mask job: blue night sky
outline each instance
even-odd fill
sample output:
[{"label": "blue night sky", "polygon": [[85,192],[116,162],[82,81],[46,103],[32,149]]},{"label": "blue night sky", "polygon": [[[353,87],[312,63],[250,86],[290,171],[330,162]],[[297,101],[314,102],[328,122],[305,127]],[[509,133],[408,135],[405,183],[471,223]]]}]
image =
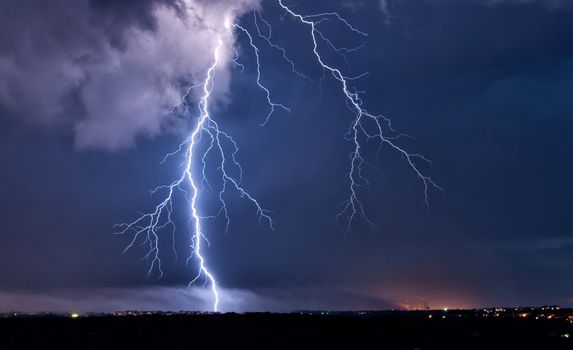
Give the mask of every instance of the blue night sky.
[{"label": "blue night sky", "polygon": [[[358,219],[347,233],[334,218],[349,193],[348,175],[353,144],[344,138],[353,120],[336,80],[329,76],[319,85],[322,73],[313,56],[310,32],[283,12],[274,0],[262,0],[261,14],[273,25],[273,41],[284,46],[299,70],[310,77],[312,82],[294,75],[279,53],[254,35],[261,52],[262,79],[276,101],[291,107],[291,114],[278,109],[262,128],[268,109],[264,94],[256,85],[255,57],[246,37],[237,31],[235,45],[245,72],[229,62],[224,79],[230,79],[211,109],[213,116],[241,147],[238,156],[244,170],[244,185],[271,214],[276,230],[258,224],[255,208],[235,193],[227,194],[231,223],[227,233],[223,219],[205,221],[205,256],[223,291],[223,310],[368,309],[418,307],[427,299],[432,307],[469,307],[556,304],[573,306],[573,117],[573,7],[564,1],[344,0],[283,1],[303,15],[335,10],[368,35],[366,47],[347,55],[350,65],[330,51],[324,57],[341,66],[349,76],[370,73],[352,84],[368,93],[362,97],[368,110],[391,117],[394,128],[413,137],[399,140],[401,146],[432,159],[432,166],[420,163],[420,168],[445,190],[428,189],[429,207],[424,206],[424,187],[401,156],[389,148],[368,142],[363,152],[374,167],[363,168],[371,189],[360,191],[365,210],[378,228]],[[194,68],[181,68],[187,61],[201,72],[201,58],[153,55],[137,69],[124,62],[107,71],[107,55],[128,52],[135,32],[160,33],[156,8],[168,9],[176,18],[177,0],[114,1],[110,0],[55,0],[49,10],[41,0],[0,0],[0,137],[0,301],[4,308],[31,310],[208,309],[209,291],[200,283],[189,289],[185,288],[196,272],[196,262],[185,265],[192,226],[183,196],[176,197],[176,248],[179,258],[175,260],[169,231],[164,234],[160,245],[165,275],[147,274],[144,246],[121,254],[131,237],[114,235],[114,224],[133,220],[142,212],[149,212],[162,197],[149,191],[180,176],[182,158],[175,157],[160,165],[164,155],[176,149],[194,125],[195,109],[150,129],[166,109],[146,94],[166,87],[150,71],[170,68],[170,76],[195,74]],[[359,45],[363,39],[341,26],[326,24],[323,31],[343,46]],[[206,213],[217,212],[217,194],[206,189],[201,195],[200,209]],[[116,95],[135,105],[143,99],[147,105],[123,119]],[[238,17],[241,25],[256,34],[251,9]],[[114,89],[94,88],[98,78]],[[222,9],[233,1],[217,0]],[[87,52],[69,59],[69,52]],[[200,47],[189,55],[203,55]],[[186,34],[200,39],[200,32]]]}]

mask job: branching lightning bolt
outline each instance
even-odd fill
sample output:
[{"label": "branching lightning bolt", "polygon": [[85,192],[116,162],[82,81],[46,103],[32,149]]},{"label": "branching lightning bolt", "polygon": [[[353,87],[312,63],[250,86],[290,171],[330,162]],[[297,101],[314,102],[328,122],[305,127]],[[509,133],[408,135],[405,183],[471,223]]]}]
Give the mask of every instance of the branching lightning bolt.
[{"label": "branching lightning bolt", "polygon": [[270,107],[270,109],[265,120],[261,125],[262,126],[266,125],[270,120],[270,118],[277,108],[280,108],[288,112],[291,112],[291,109],[287,107],[282,104],[273,102],[271,98],[271,92],[261,82],[261,72],[260,53],[260,49],[254,43],[253,38],[249,31],[240,25],[236,23],[232,25],[246,34],[249,40],[249,45],[253,48],[255,55],[256,59],[257,77],[256,82],[260,89],[261,89],[265,92],[267,101]]},{"label": "branching lightning bolt", "polygon": [[[349,81],[357,79],[363,75],[356,77],[348,77],[343,74],[340,68],[328,64],[319,51],[319,38],[339,54],[357,51],[361,46],[352,49],[344,48],[339,48],[317,28],[321,23],[330,18],[338,20],[351,31],[363,36],[367,36],[367,34],[355,28],[346,20],[338,14],[330,12],[306,16],[296,13],[289,7],[284,4],[282,0],[278,0],[280,7],[296,20],[309,27],[313,43],[313,52],[321,68],[330,73],[340,84],[348,107],[356,116],[349,130],[348,137],[354,144],[354,150],[351,154],[351,165],[349,174],[350,190],[350,196],[342,205],[342,210],[336,215],[337,219],[345,218],[346,226],[346,231],[349,231],[355,219],[359,216],[365,219],[372,226],[376,226],[366,213],[358,194],[360,188],[369,188],[369,181],[362,175],[363,167],[371,165],[363,158],[361,137],[368,139],[377,139],[382,145],[386,145],[400,154],[423,184],[424,190],[424,203],[428,206],[428,191],[430,187],[442,190],[431,178],[423,174],[415,160],[420,160],[431,164],[429,160],[422,155],[408,152],[397,144],[394,130],[389,119],[385,116],[372,114],[363,106],[363,102],[358,91],[353,91],[350,86]],[[393,135],[386,135],[387,131]],[[369,128],[368,121],[372,127]]]},{"label": "branching lightning bolt", "polygon": [[[118,234],[126,234],[133,231],[133,238],[124,250],[126,252],[141,240],[150,248],[144,257],[150,264],[148,275],[157,270],[159,277],[163,277],[163,272],[159,249],[159,234],[164,229],[170,226],[173,236],[176,228],[172,217],[173,211],[173,198],[176,191],[182,191],[190,204],[193,223],[192,244],[192,254],[188,260],[196,256],[199,264],[199,270],[195,278],[191,281],[190,286],[202,277],[210,284],[213,296],[213,310],[218,312],[219,304],[219,293],[216,279],[207,266],[205,258],[202,253],[202,242],[208,242],[203,230],[202,220],[209,217],[199,215],[198,198],[200,191],[208,181],[206,175],[207,156],[212,152],[218,152],[221,159],[218,168],[221,174],[222,186],[218,194],[221,206],[216,216],[224,215],[228,228],[230,220],[223,195],[230,187],[237,191],[240,197],[245,198],[254,205],[261,224],[265,220],[272,229],[274,224],[271,218],[255,198],[248,193],[241,185],[243,173],[242,169],[236,158],[239,149],[234,139],[227,133],[221,130],[218,124],[211,116],[209,110],[209,102],[213,91],[214,79],[219,63],[220,52],[224,42],[219,38],[214,53],[214,62],[208,70],[206,78],[202,85],[203,93],[199,103],[200,115],[192,132],[180,145],[177,151],[170,153],[168,157],[184,151],[186,161],[182,175],[169,185],[157,187],[152,193],[162,190],[168,192],[163,200],[156,206],[154,211],[143,215],[131,223],[126,223],[116,226],[119,230]],[[202,136],[206,135],[210,140],[208,148],[200,159],[202,166],[200,181],[195,178],[193,167],[196,162],[196,148]],[[230,143],[232,150],[229,158],[224,142]],[[232,174],[230,167],[235,167],[237,175]],[[183,100],[170,111],[184,104]],[[192,86],[187,92],[184,98],[189,94],[189,90],[197,86]],[[190,186],[191,194],[185,188]]]},{"label": "branching lightning bolt", "polygon": [[[180,154],[184,156],[182,175],[170,184],[156,188],[152,193],[166,193],[153,211],[142,215],[134,221],[115,226],[119,234],[132,234],[131,239],[124,252],[139,244],[147,246],[147,254],[143,257],[149,264],[148,276],[155,272],[162,278],[163,270],[159,246],[160,236],[164,230],[171,234],[173,253],[177,257],[175,241],[176,226],[173,218],[175,193],[182,192],[189,204],[193,228],[191,235],[191,254],[186,262],[196,259],[198,263],[198,270],[190,285],[202,279],[210,286],[213,298],[213,311],[219,311],[219,292],[217,280],[208,267],[202,248],[204,243],[209,243],[204,233],[203,221],[209,218],[224,217],[227,231],[231,222],[224,196],[227,191],[234,191],[254,207],[260,223],[265,223],[274,230],[272,219],[256,198],[242,188],[243,170],[237,159],[239,148],[236,141],[227,133],[220,129],[219,125],[211,115],[209,108],[224,41],[218,36],[213,53],[213,61],[202,83],[189,86],[178,103],[172,106],[166,113],[172,113],[182,110],[187,113],[186,104],[192,89],[203,88],[199,103],[199,114],[191,134],[181,143],[176,151],[166,155],[162,163],[170,157]],[[406,135],[396,133],[387,117],[370,113],[363,105],[361,97],[362,91],[358,91],[349,83],[366,75],[346,76],[341,68],[329,63],[320,51],[320,43],[331,49],[350,66],[346,55],[355,52],[364,46],[365,42],[355,48],[339,47],[320,30],[319,26],[327,21],[335,20],[351,32],[366,38],[368,34],[357,29],[336,12],[329,12],[312,15],[303,15],[296,13],[281,0],[277,0],[279,6],[295,20],[308,27],[313,43],[312,51],[323,72],[321,84],[328,73],[340,84],[347,106],[354,116],[346,138],[353,143],[353,150],[350,154],[349,197],[342,204],[342,210],[335,216],[347,232],[360,216],[373,227],[373,222],[368,216],[359,196],[360,190],[369,188],[369,183],[363,174],[363,167],[372,166],[363,155],[364,140],[378,140],[381,146],[388,146],[402,156],[424,187],[424,203],[428,206],[428,192],[430,188],[442,189],[419,169],[418,161],[430,163],[423,155],[409,152],[396,143],[399,138]],[[225,29],[234,28],[246,36],[256,58],[256,84],[265,94],[268,112],[262,126],[266,125],[277,108],[291,113],[290,108],[273,100],[270,91],[262,82],[260,49],[256,44],[252,34],[244,27],[238,24],[225,22]],[[217,167],[221,185],[217,193],[220,207],[214,215],[201,215],[199,208],[199,196],[202,190],[214,191],[206,171],[211,153],[217,154],[219,160]],[[282,54],[282,58],[290,65],[292,72],[305,80],[313,80],[297,69],[294,62],[288,55],[286,49],[273,41],[271,24],[258,12],[254,12],[254,24],[258,38]],[[239,52],[234,48],[230,48],[235,53],[231,61],[243,72],[246,68],[239,61]],[[198,146],[206,139],[205,150],[201,155]],[[261,29],[261,23],[265,24],[266,30]]]},{"label": "branching lightning bolt", "polygon": [[[283,58],[291,67],[292,72],[300,77],[309,81],[313,80],[307,76],[296,69],[295,64],[288,56],[285,48],[276,44],[272,40],[272,27],[269,22],[264,19],[261,14],[257,12],[253,12],[254,18],[254,24],[256,28],[258,36],[267,42],[269,46],[281,52]],[[259,20],[266,25],[268,33],[264,35],[259,24]]]}]

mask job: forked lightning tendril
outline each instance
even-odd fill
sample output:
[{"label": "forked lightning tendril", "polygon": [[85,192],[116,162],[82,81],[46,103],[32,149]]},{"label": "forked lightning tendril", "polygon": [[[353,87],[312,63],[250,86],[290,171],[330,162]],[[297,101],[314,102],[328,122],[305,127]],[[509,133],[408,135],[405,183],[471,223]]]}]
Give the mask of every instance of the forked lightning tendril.
[{"label": "forked lightning tendril", "polygon": [[337,215],[337,219],[344,219],[346,230],[349,231],[355,219],[359,216],[366,220],[373,227],[373,222],[366,213],[358,194],[360,188],[369,188],[369,182],[363,175],[363,167],[370,165],[364,158],[362,152],[363,145],[362,138],[379,140],[381,144],[386,145],[401,154],[424,186],[424,203],[428,206],[428,191],[430,187],[442,190],[431,178],[423,174],[416,163],[416,159],[429,163],[428,159],[419,154],[409,152],[395,143],[396,135],[389,119],[385,116],[372,114],[365,108],[359,92],[351,90],[349,82],[359,77],[348,77],[343,74],[340,68],[328,64],[319,51],[319,40],[321,40],[338,53],[356,51],[359,47],[351,49],[338,48],[316,27],[328,18],[333,18],[339,21],[351,31],[363,36],[367,36],[367,34],[355,28],[346,20],[336,13],[324,13],[307,16],[301,15],[296,13],[283,3],[283,0],[278,0],[280,6],[290,15],[301,23],[309,27],[309,31],[313,42],[313,52],[322,69],[330,73],[340,84],[348,107],[356,116],[351,125],[348,136],[354,144],[354,150],[351,154],[351,165],[349,174],[350,196],[343,204],[343,208]]}]

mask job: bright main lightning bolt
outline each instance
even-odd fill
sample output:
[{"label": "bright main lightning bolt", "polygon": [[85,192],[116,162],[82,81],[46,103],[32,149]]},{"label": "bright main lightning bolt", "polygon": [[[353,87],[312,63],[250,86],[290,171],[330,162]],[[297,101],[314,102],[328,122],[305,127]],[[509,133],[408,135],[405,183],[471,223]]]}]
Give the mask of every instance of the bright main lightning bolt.
[{"label": "bright main lightning bolt", "polygon": [[[172,247],[176,257],[175,240],[176,227],[173,218],[173,199],[176,192],[181,191],[189,203],[193,226],[191,237],[192,255],[187,259],[196,258],[198,262],[198,272],[190,285],[202,278],[210,285],[213,297],[213,311],[219,311],[219,293],[216,278],[208,268],[202,250],[202,243],[208,241],[204,233],[202,223],[205,218],[225,217],[227,230],[231,221],[223,194],[232,189],[254,206],[260,223],[265,222],[273,229],[273,221],[257,200],[242,187],[243,170],[236,158],[239,149],[234,139],[221,129],[210,113],[209,108],[214,86],[214,79],[220,64],[224,42],[219,36],[214,44],[213,61],[203,82],[189,87],[180,102],[173,106],[167,113],[172,113],[186,105],[186,101],[192,89],[203,88],[199,104],[199,115],[195,126],[191,133],[180,145],[176,152],[168,154],[166,158],[181,153],[185,156],[184,169],[180,177],[169,185],[159,187],[152,192],[165,191],[166,195],[151,213],[144,214],[133,222],[118,225],[118,234],[133,233],[133,238],[124,250],[126,252],[140,241],[149,248],[144,258],[150,264],[148,275],[156,271],[162,278],[163,272],[159,246],[160,232],[170,227],[173,241]],[[294,19],[309,27],[313,45],[313,53],[324,72],[329,72],[340,84],[348,107],[355,116],[348,133],[348,138],[353,144],[349,176],[349,197],[343,204],[342,210],[336,216],[338,220],[344,219],[345,230],[349,230],[356,219],[360,217],[373,226],[359,198],[360,188],[368,188],[369,183],[362,174],[364,166],[371,166],[363,156],[363,139],[370,140],[375,139],[399,153],[424,185],[424,203],[428,204],[428,191],[430,187],[441,189],[432,179],[424,175],[419,169],[417,161],[429,162],[424,156],[409,152],[397,145],[396,140],[404,135],[395,133],[388,118],[372,114],[364,108],[359,92],[352,88],[349,82],[357,79],[368,73],[355,77],[345,76],[340,68],[328,63],[319,50],[319,43],[323,43],[347,62],[345,54],[355,52],[365,44],[352,48],[339,47],[319,29],[320,24],[335,19],[353,33],[366,37],[367,34],[355,28],[339,14],[333,12],[313,15],[300,15],[278,0],[280,7]],[[220,208],[217,214],[212,216],[202,216],[198,208],[199,192],[206,187],[212,188],[206,174],[208,158],[213,151],[221,158],[217,167],[222,184],[218,194]],[[225,20],[224,27],[227,31],[234,29],[245,34],[256,58],[256,84],[265,93],[268,113],[262,125],[266,125],[277,108],[291,112],[288,107],[271,99],[271,92],[262,82],[260,49],[255,43],[253,36],[244,26]],[[258,38],[282,53],[282,58],[290,65],[292,72],[304,79],[312,81],[308,76],[296,69],[294,61],[287,55],[286,49],[272,41],[272,26],[258,13],[254,13],[254,23]],[[206,150],[200,155],[197,148],[204,136],[209,141]],[[238,62],[238,51],[234,48],[229,48],[234,52],[233,63],[243,71],[245,67]],[[195,167],[199,160],[202,164],[200,173]],[[266,31],[262,31],[259,21],[265,25]]]},{"label": "bright main lightning bolt", "polygon": [[[219,38],[214,53],[214,61],[208,72],[205,80],[202,85],[203,93],[199,103],[200,114],[195,127],[190,136],[182,143],[177,151],[168,155],[168,157],[185,150],[186,160],[184,170],[180,178],[167,186],[162,186],[153,191],[166,190],[167,194],[163,201],[158,204],[153,212],[143,215],[133,222],[119,225],[119,234],[125,234],[132,231],[135,233],[131,242],[123,251],[126,252],[135,245],[142,235],[150,251],[143,257],[150,262],[149,275],[157,268],[160,278],[163,274],[161,259],[159,255],[159,231],[171,226],[173,235],[175,231],[175,225],[172,219],[174,193],[179,190],[184,192],[190,204],[194,228],[192,236],[192,248],[193,254],[199,261],[199,271],[196,277],[191,281],[190,285],[196,282],[199,278],[203,277],[209,282],[213,295],[213,310],[217,313],[219,305],[219,294],[216,279],[207,267],[206,262],[201,250],[203,241],[208,242],[203,232],[202,221],[203,217],[199,214],[198,206],[199,184],[208,183],[205,173],[206,159],[211,151],[218,151],[221,158],[219,166],[223,184],[219,193],[220,207],[219,213],[225,216],[228,226],[230,221],[223,196],[230,186],[236,190],[240,196],[247,199],[255,206],[260,222],[266,220],[272,229],[272,220],[256,199],[241,187],[242,169],[235,158],[239,148],[232,137],[220,129],[217,123],[212,118],[209,111],[209,102],[213,91],[215,74],[219,64],[220,52],[224,42]],[[206,134],[210,139],[210,145],[201,158],[202,166],[202,177],[198,182],[194,177],[193,166],[196,161],[195,151],[202,134]],[[224,139],[232,145],[231,162],[227,159],[224,143]],[[238,169],[239,176],[233,176],[230,172],[229,163]],[[185,189],[185,183],[191,188],[192,192],[190,199]]]}]

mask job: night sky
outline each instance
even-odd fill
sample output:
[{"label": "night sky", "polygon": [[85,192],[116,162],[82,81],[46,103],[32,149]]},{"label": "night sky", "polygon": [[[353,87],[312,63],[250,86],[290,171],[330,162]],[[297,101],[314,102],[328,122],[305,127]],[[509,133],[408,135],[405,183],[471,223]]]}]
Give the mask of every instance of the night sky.
[{"label": "night sky", "polygon": [[[376,160],[376,144],[365,151],[377,168],[364,169],[372,188],[361,193],[365,209],[378,228],[372,228],[359,219],[347,233],[334,218],[348,194],[349,155],[353,145],[344,138],[352,119],[336,81],[329,77],[320,85],[321,71],[313,59],[308,31],[289,17],[271,0],[262,0],[262,14],[274,26],[273,39],[282,45],[311,82],[294,75],[279,53],[260,41],[263,80],[276,100],[292,108],[292,113],[276,110],[267,126],[261,127],[268,111],[264,94],[257,88],[254,56],[244,35],[237,34],[237,47],[245,72],[229,63],[226,90],[220,92],[212,111],[215,119],[236,139],[240,147],[239,159],[245,172],[244,185],[272,214],[275,230],[259,224],[253,206],[231,194],[229,198],[231,225],[226,233],[224,220],[205,221],[205,231],[211,244],[204,253],[223,290],[223,310],[376,309],[418,307],[427,299],[433,308],[556,304],[573,306],[573,34],[573,6],[558,1],[342,0],[284,1],[298,12],[306,14],[336,10],[368,35],[366,47],[349,55],[350,67],[332,53],[326,56],[355,76],[367,70],[370,74],[355,82],[369,110],[391,117],[394,128],[416,138],[400,140],[401,145],[432,160],[432,166],[420,165],[445,191],[429,190],[429,207],[424,206],[424,188],[403,158],[385,146]],[[185,201],[178,199],[176,247],[180,259],[175,261],[168,232],[161,243],[165,276],[147,275],[144,246],[121,255],[130,237],[114,235],[114,225],[135,219],[140,212],[150,211],[159,200],[148,191],[179,176],[180,157],[160,164],[165,154],[175,150],[193,125],[193,114],[163,121],[165,96],[150,93],[167,89],[162,77],[199,76],[211,56],[200,49],[147,57],[147,61],[131,55],[119,64],[110,57],[130,51],[134,33],[159,33],[157,8],[177,16],[177,1],[52,0],[49,7],[41,0],[0,0],[0,299],[3,309],[39,310],[208,309],[209,291],[201,285],[185,288],[194,275],[195,264],[185,267],[191,227]],[[362,40],[337,25],[324,30],[344,46]],[[211,213],[217,204],[206,190],[200,208]],[[252,12],[243,13],[239,22],[253,32]],[[171,37],[174,48],[183,37],[200,38],[200,32]]]}]

